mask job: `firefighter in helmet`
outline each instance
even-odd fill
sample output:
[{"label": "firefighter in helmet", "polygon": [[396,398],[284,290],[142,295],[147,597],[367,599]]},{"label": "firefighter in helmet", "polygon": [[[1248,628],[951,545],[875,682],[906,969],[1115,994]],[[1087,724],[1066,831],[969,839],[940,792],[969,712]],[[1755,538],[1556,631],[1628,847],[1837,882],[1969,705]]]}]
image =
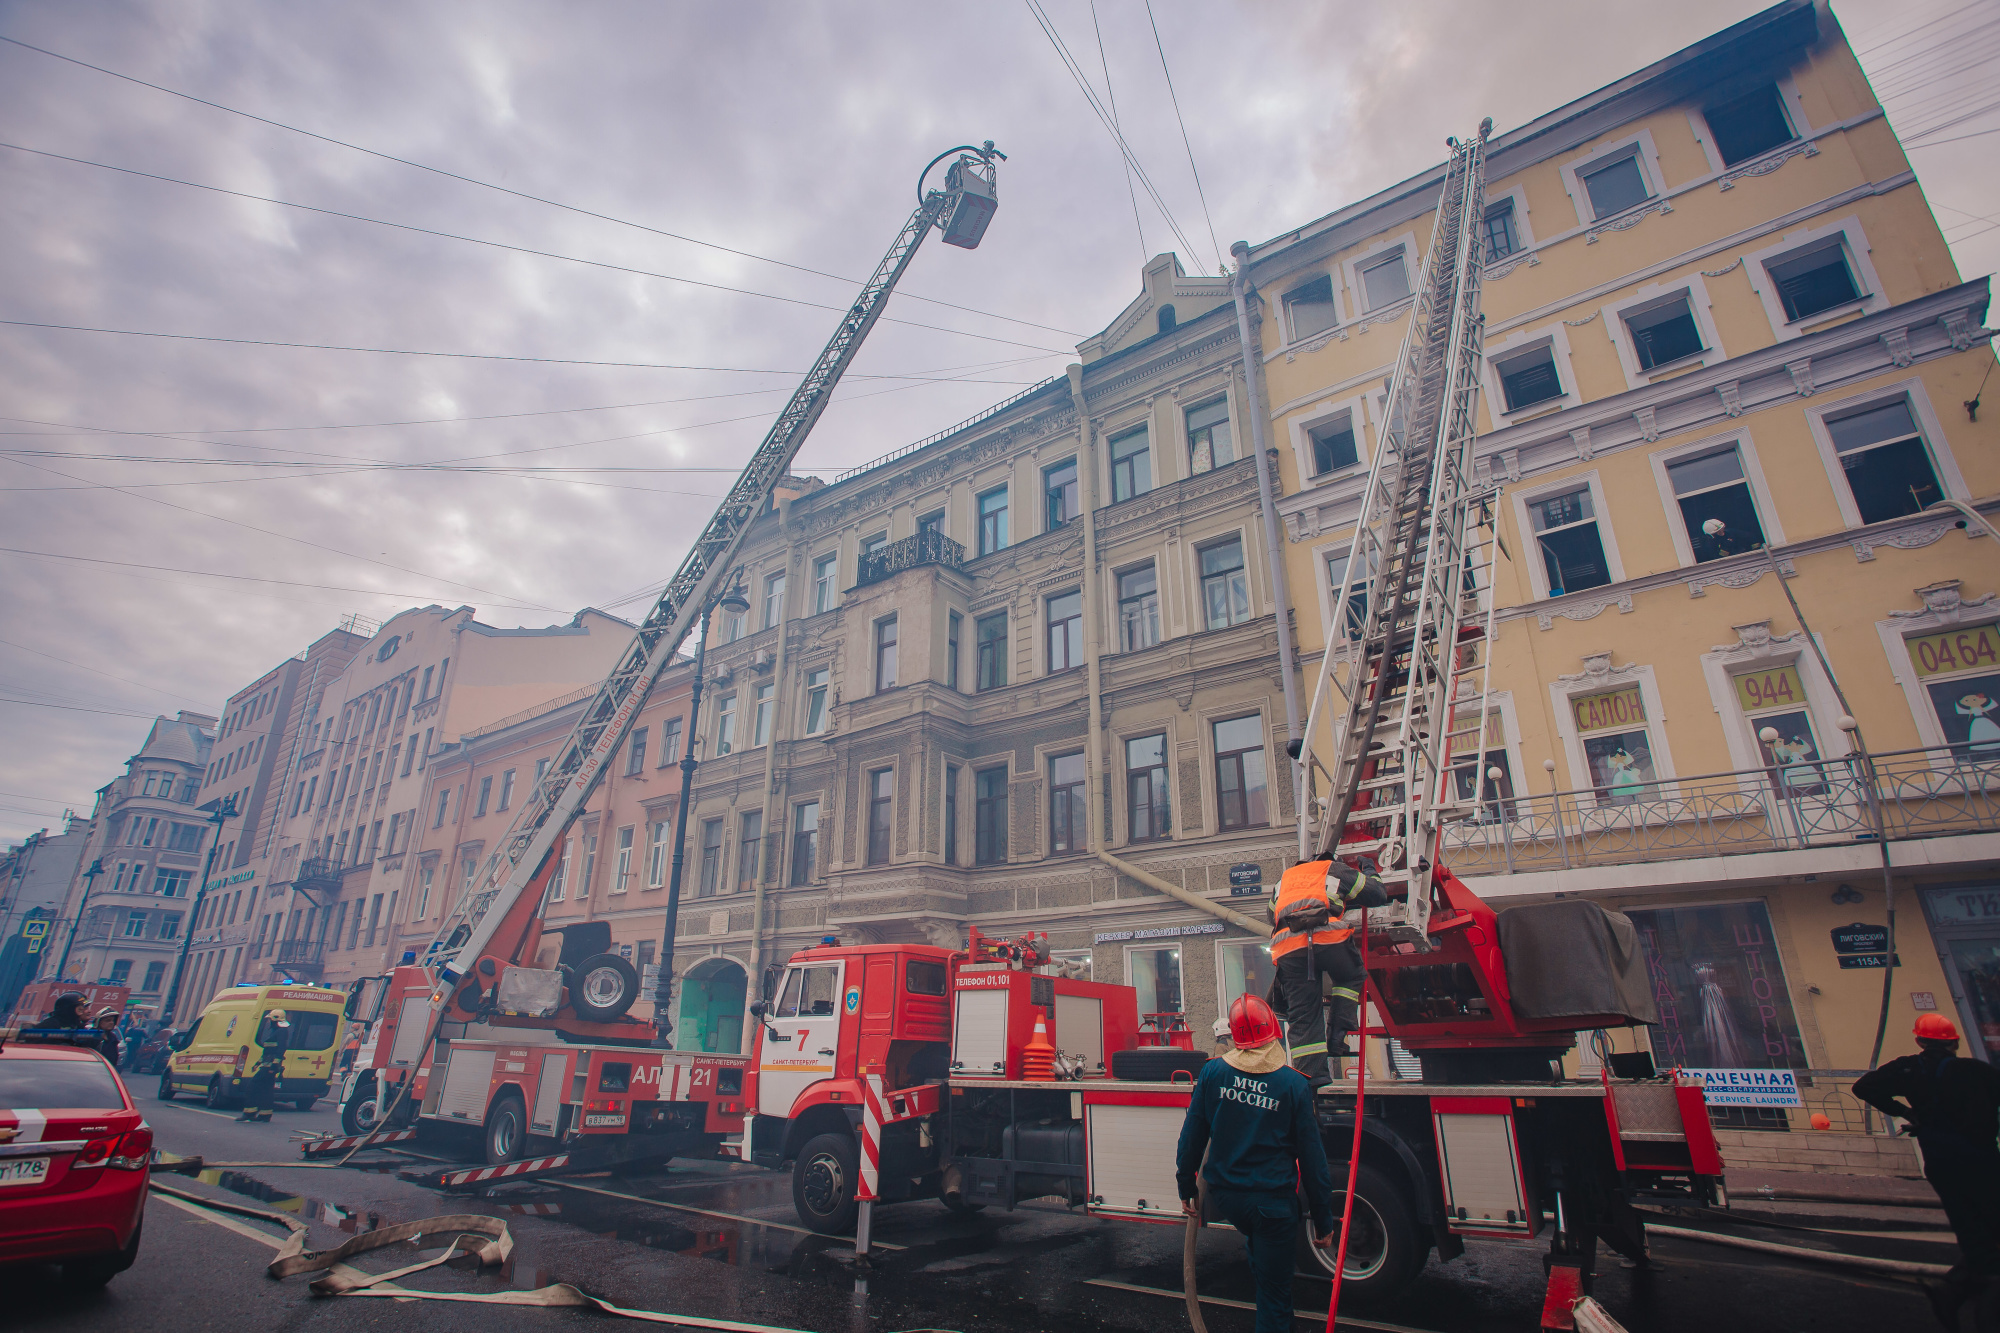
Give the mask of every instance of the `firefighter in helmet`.
[{"label": "firefighter in helmet", "polygon": [[1962,1258],[1941,1283],[1926,1286],[1935,1311],[1947,1328],[1958,1329],[1960,1306],[1978,1297],[1978,1329],[2000,1328],[2000,1145],[2000,1072],[1983,1060],[1958,1055],[1960,1032],[1944,1014],[1921,1013],[1912,1030],[1920,1051],[1891,1061],[1855,1080],[1852,1094],[1887,1115],[1905,1120],[1919,1142],[1926,1176],[1935,1188],[1959,1245]]},{"label": "firefighter in helmet", "polygon": [[1197,1079],[1177,1148],[1177,1186],[1186,1214],[1199,1215],[1201,1186],[1214,1208],[1246,1237],[1256,1287],[1256,1333],[1293,1333],[1292,1289],[1300,1183],[1310,1210],[1315,1245],[1325,1248],[1335,1244],[1334,1189],[1314,1110],[1312,1089],[1300,1072],[1288,1067],[1276,1015],[1262,999],[1245,993],[1228,1010],[1232,1049],[1207,1062]]},{"label": "firefighter in helmet", "polygon": [[246,1086],[244,1107],[239,1119],[243,1121],[268,1121],[271,1117],[277,1082],[282,1073],[282,1065],[290,1034],[290,1025],[283,1009],[272,1009],[266,1013],[253,1038],[261,1056]]},{"label": "firefighter in helmet", "polygon": [[[1329,1083],[1328,1055],[1347,1056],[1345,1034],[1358,1029],[1363,970],[1358,947],[1352,942],[1353,928],[1341,923],[1348,908],[1382,906],[1388,898],[1376,875],[1327,858],[1300,862],[1285,873],[1270,905],[1274,923],[1271,952],[1275,972],[1270,1002],[1285,1012],[1294,1066],[1316,1087]],[[1327,976],[1332,983],[1334,1037],[1330,1048],[1319,976]]]},{"label": "firefighter in helmet", "polygon": [[86,997],[79,993],[66,993],[55,999],[50,1013],[42,1017],[34,1026],[46,1028],[80,1029],[90,1025],[82,1012]]}]

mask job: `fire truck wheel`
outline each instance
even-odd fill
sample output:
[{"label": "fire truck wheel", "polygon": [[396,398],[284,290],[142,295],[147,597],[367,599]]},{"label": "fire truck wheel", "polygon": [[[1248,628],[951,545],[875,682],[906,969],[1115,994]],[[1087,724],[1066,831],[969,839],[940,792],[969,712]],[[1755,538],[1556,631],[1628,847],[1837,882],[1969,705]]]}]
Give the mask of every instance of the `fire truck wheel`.
[{"label": "fire truck wheel", "polygon": [[381,1112],[381,1103],[372,1076],[359,1081],[354,1096],[340,1106],[342,1132],[351,1136],[367,1134],[373,1127]]},{"label": "fire truck wheel", "polygon": [[1197,1076],[1210,1057],[1204,1052],[1171,1047],[1140,1047],[1112,1053],[1111,1063],[1113,1076],[1119,1080],[1168,1082],[1177,1072]]},{"label": "fire truck wheel", "polygon": [[572,1007],[580,1017],[591,1021],[610,1022],[625,1014],[637,998],[639,978],[631,964],[618,955],[606,953],[589,957],[575,970],[570,993]]},{"label": "fire truck wheel", "polygon": [[858,1176],[858,1152],[852,1134],[823,1134],[808,1141],[797,1157],[793,1174],[793,1197],[798,1216],[814,1232],[831,1235],[847,1234],[854,1225],[857,1209],[855,1195]]},{"label": "fire truck wheel", "polygon": [[[1423,1267],[1428,1251],[1403,1192],[1383,1173],[1364,1163],[1359,1169],[1342,1285],[1343,1300],[1350,1296],[1359,1303],[1370,1303],[1394,1294]],[[1308,1224],[1298,1227],[1298,1260],[1300,1269],[1319,1277],[1331,1277],[1336,1250],[1313,1247]],[[1335,1205],[1336,1225],[1344,1200],[1344,1182],[1336,1186]]]},{"label": "fire truck wheel", "polygon": [[170,1069],[162,1072],[156,1095],[157,1099],[163,1101],[173,1101],[176,1097],[176,1090]]},{"label": "fire truck wheel", "polygon": [[499,1165],[520,1159],[527,1136],[527,1121],[524,1101],[518,1092],[507,1090],[497,1098],[487,1118],[484,1137],[485,1159],[488,1165]]}]

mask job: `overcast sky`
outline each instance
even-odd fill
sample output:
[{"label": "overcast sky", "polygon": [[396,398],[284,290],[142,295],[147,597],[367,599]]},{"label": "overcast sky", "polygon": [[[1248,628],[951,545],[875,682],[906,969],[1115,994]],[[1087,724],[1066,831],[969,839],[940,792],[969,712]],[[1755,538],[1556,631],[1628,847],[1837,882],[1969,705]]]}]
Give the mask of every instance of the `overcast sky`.
[{"label": "overcast sky", "polygon": [[[634,616],[664,578],[913,206],[916,171],[937,151],[990,137],[1005,151],[999,215],[978,252],[927,245],[876,332],[799,460],[824,476],[922,437],[1054,373],[1136,293],[1142,257],[1172,248],[1190,271],[1214,273],[1233,239],[1263,240],[1423,169],[1486,114],[1504,131],[1755,12],[1745,0],[1540,0],[1535,4],[1186,3],[1136,0],[1045,0],[1047,15],[1102,97],[1105,67],[1127,139],[1179,228],[1125,175],[1117,152],[1028,6],[1014,3],[441,4],[105,3],[0,3],[0,35],[56,54],[0,45],[0,320],[149,333],[546,360],[477,360],[0,326],[0,571],[7,613],[0,627],[0,839],[52,825],[120,771],[156,712],[219,711],[222,700],[353,613],[381,620],[410,605],[471,603],[495,626],[558,624],[586,604]],[[1938,142],[2000,126],[1997,0],[1858,0],[1836,6],[1904,134],[1942,125],[1912,157],[1968,278],[2000,261],[1995,138]],[[1162,47],[1206,201],[1198,194],[1162,67]],[[344,218],[216,192],[216,188],[357,216]],[[518,198],[441,171],[605,216]]]}]

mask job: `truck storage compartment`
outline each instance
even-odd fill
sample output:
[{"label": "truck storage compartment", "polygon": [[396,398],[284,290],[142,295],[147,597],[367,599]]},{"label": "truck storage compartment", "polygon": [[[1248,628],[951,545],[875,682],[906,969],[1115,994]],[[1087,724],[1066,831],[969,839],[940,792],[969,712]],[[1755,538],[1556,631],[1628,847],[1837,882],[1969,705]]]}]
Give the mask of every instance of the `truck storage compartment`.
[{"label": "truck storage compartment", "polygon": [[496,1051],[456,1048],[453,1052],[437,1108],[440,1115],[476,1123],[483,1123],[490,1091]]},{"label": "truck storage compartment", "polygon": [[1186,1110],[1184,1098],[1179,1105],[1086,1104],[1091,1212],[1151,1219],[1178,1217],[1181,1211],[1175,1168],[1175,1153]]},{"label": "truck storage compartment", "polygon": [[955,1005],[951,1068],[954,1074],[966,1077],[1004,1077],[1007,1064],[1008,1007],[1009,995],[1007,990],[961,990],[955,996]]}]

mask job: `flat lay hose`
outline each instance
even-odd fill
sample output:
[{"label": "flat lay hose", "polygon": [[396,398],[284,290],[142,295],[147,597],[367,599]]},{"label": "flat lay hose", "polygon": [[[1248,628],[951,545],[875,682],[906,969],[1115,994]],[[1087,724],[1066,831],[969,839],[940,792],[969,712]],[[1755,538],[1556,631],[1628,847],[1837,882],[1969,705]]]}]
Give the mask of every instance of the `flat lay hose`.
[{"label": "flat lay hose", "polygon": [[1348,1176],[1325,1327],[1328,1333],[1333,1333],[1339,1304],[1355,1194],[1360,1166],[1367,1057],[1368,1009],[1368,917],[1364,910],[1360,935],[1362,982],[1359,1006],[1358,1047],[1356,1058],[1356,1094],[1354,1108],[1354,1130],[1348,1165]]},{"label": "flat lay hose", "polygon": [[1183,1270],[1184,1294],[1191,1325],[1195,1333],[1207,1333],[1201,1311],[1196,1279],[1196,1251],[1198,1231],[1205,1225],[1205,1210],[1208,1192],[1206,1182],[1197,1174],[1198,1191],[1196,1211],[1187,1217],[1183,1253]]}]

